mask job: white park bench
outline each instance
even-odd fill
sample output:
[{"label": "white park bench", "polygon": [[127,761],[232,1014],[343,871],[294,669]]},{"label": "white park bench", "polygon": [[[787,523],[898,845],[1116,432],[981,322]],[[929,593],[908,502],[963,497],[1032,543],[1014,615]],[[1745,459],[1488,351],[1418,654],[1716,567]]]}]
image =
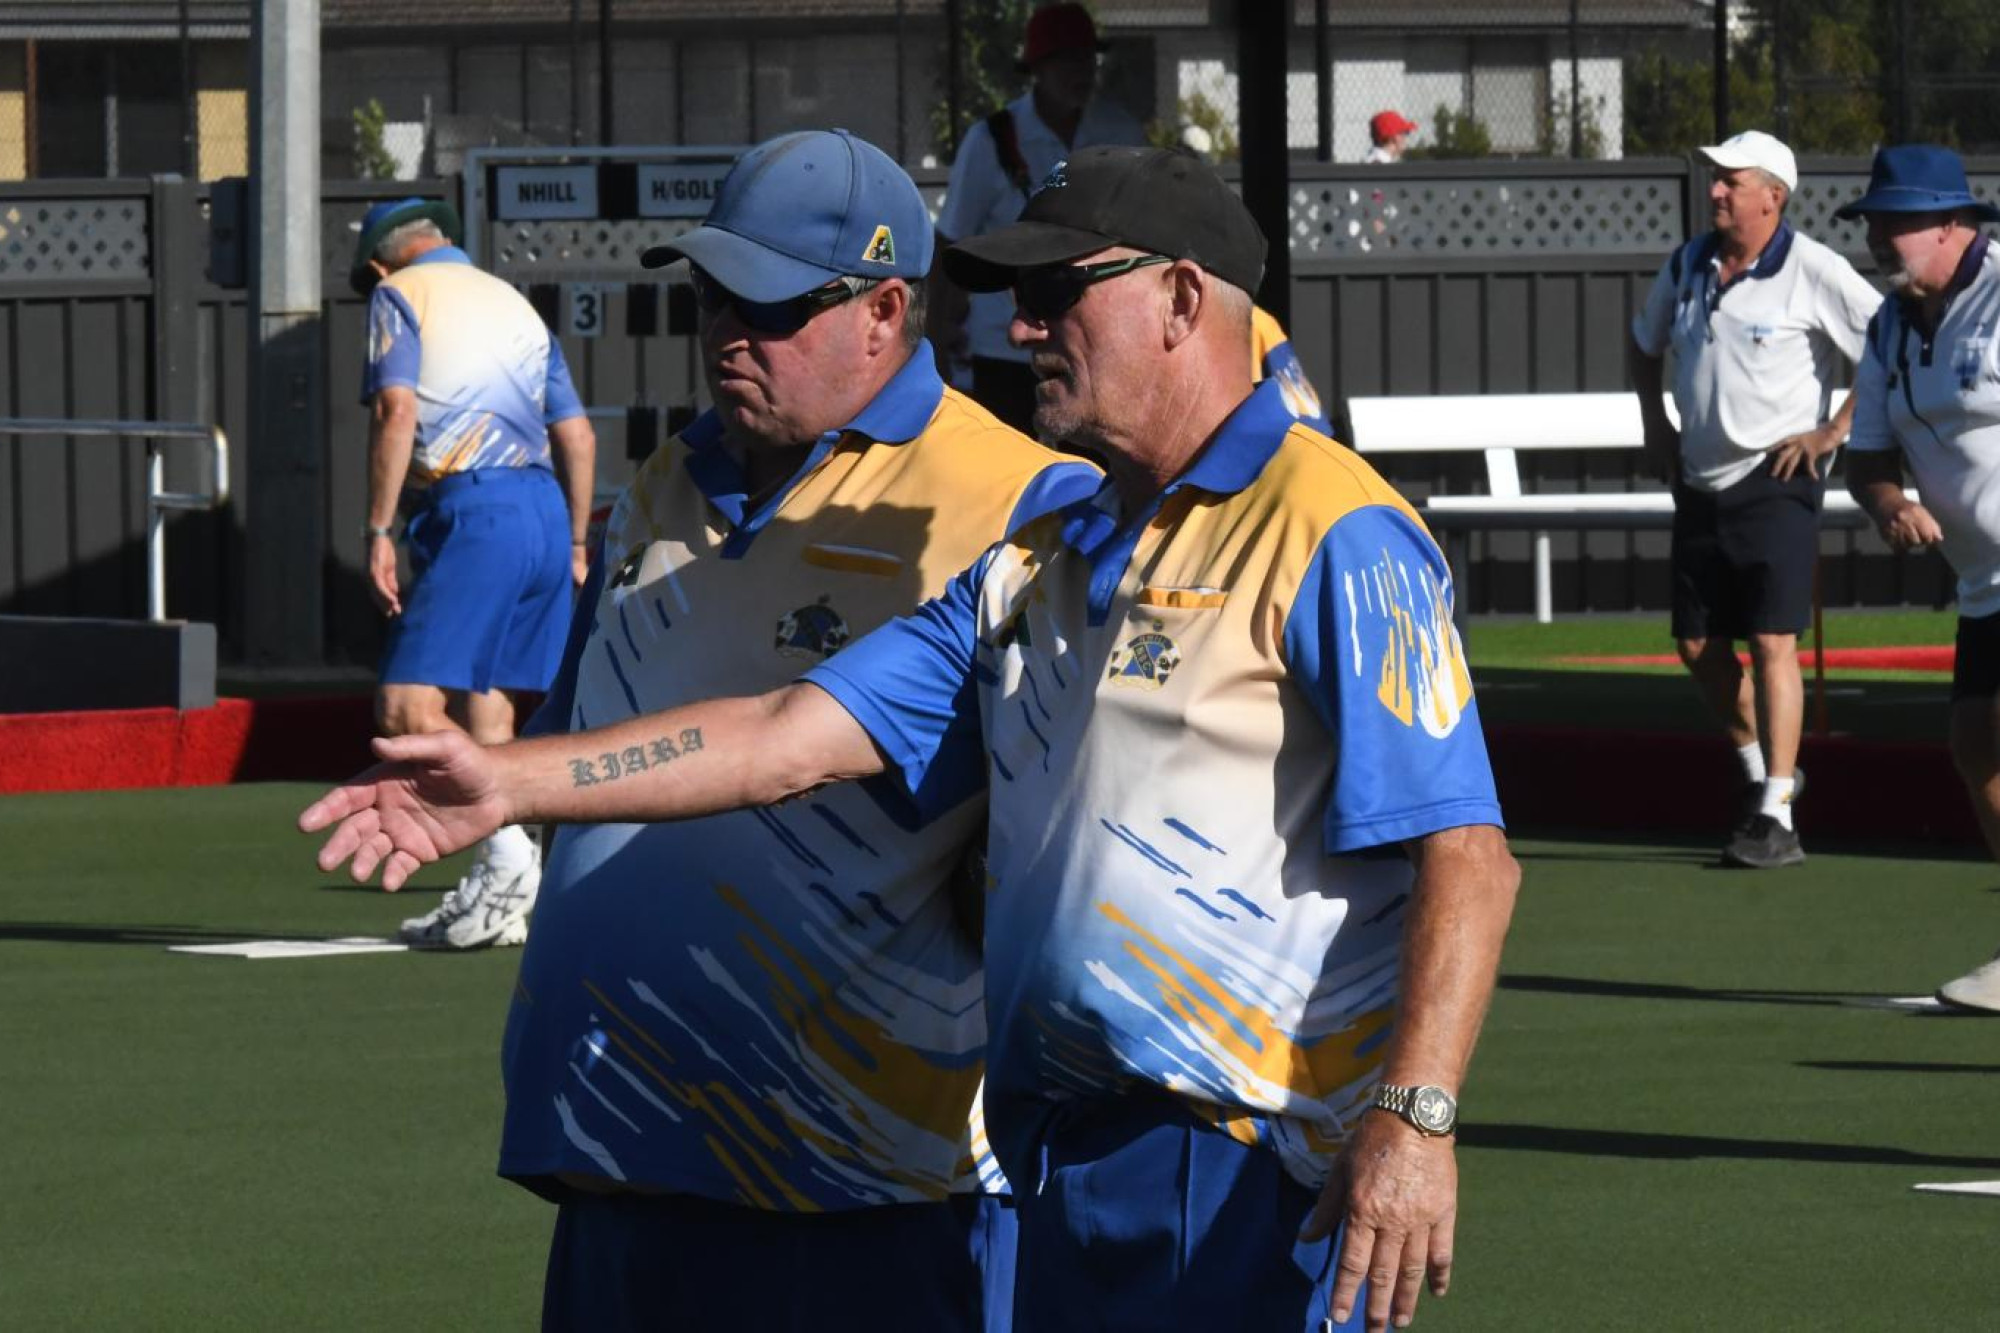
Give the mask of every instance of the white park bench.
[{"label": "white park bench", "polygon": [[[1552,619],[1550,530],[1665,530],[1672,526],[1673,498],[1667,489],[1619,493],[1522,493],[1517,457],[1518,450],[1637,450],[1644,444],[1637,396],[1629,392],[1581,393],[1352,398],[1347,403],[1352,439],[1344,441],[1365,455],[1482,452],[1486,463],[1487,494],[1432,496],[1419,507],[1434,532],[1524,530],[1532,534],[1535,616],[1543,624]],[[1866,528],[1872,524],[1845,491],[1836,485],[1827,491],[1821,523],[1831,526]],[[1665,402],[1670,419],[1679,420],[1670,397]],[[1838,390],[1833,406],[1844,400],[1845,390]]]}]

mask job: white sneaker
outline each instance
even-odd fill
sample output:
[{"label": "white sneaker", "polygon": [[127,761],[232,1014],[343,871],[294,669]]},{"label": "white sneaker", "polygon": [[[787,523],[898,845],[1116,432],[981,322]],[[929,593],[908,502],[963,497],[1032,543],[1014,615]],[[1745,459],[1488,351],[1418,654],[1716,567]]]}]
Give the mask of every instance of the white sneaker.
[{"label": "white sneaker", "polygon": [[493,867],[483,854],[477,857],[465,875],[432,912],[403,922],[398,937],[413,948],[467,950],[483,947],[514,947],[526,943],[529,916],[539,895],[540,861],[537,851],[522,870],[510,872]]},{"label": "white sneaker", "polygon": [[1965,1009],[2000,1015],[2000,956],[1996,956],[1993,960],[1965,975],[1947,983],[1936,992],[1936,998],[1947,1005]]}]

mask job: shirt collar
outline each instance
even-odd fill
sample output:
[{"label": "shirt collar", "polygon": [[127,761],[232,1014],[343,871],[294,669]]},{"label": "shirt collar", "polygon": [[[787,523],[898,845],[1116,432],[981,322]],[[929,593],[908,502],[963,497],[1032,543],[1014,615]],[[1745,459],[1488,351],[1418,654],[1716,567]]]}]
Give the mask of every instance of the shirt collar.
[{"label": "shirt collar", "polygon": [[[1939,313],[1939,324],[1958,296],[1977,279],[1984,264],[1989,246],[1989,238],[1983,233],[1977,233],[1962,256],[1944,291]],[[1936,330],[1926,325],[1923,317],[1921,297],[1897,296],[1906,324],[1919,330],[1927,341]]]},{"label": "shirt collar", "polygon": [[[1787,261],[1794,238],[1794,232],[1788,221],[1780,220],[1777,228],[1751,267],[1739,274],[1731,282],[1749,279],[1767,279],[1777,275]],[[1720,260],[1720,233],[1709,232],[1704,249],[1703,257],[1704,265],[1712,269]]]},{"label": "shirt collar", "polygon": [[1081,552],[1089,555],[1117,531],[1134,531],[1152,517],[1166,497],[1185,487],[1195,487],[1217,495],[1237,494],[1256,481],[1296,421],[1283,401],[1281,381],[1272,378],[1261,381],[1227,418],[1190,466],[1147,505],[1142,513],[1122,521],[1117,491],[1109,477],[1092,498],[1072,506],[1063,525],[1063,541]]},{"label": "shirt collar", "polygon": [[446,245],[426,252],[411,260],[406,267],[435,263],[472,264],[471,258],[458,246]]}]

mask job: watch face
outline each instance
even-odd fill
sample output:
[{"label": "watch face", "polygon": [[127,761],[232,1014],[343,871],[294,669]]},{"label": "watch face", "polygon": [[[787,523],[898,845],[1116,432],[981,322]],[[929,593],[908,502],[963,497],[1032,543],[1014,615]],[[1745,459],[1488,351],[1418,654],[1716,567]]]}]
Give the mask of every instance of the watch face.
[{"label": "watch face", "polygon": [[1433,1134],[1449,1133],[1455,1122],[1455,1106],[1449,1095],[1438,1087],[1426,1086],[1415,1090],[1411,1108],[1411,1118],[1420,1129]]}]

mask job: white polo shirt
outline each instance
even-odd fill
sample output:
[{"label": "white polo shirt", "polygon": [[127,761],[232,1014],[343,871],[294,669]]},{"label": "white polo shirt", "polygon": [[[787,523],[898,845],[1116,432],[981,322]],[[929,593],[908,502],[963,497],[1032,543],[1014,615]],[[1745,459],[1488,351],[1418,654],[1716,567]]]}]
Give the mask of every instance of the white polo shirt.
[{"label": "white polo shirt", "polygon": [[[1008,178],[986,120],[981,119],[969,129],[952,164],[947,193],[936,223],[939,234],[953,242],[990,232],[1018,220],[1026,204],[1026,194]],[[1117,103],[1102,95],[1091,98],[1078,125],[1073,143],[1067,145],[1036,113],[1031,92],[1008,104],[1018,146],[1032,189],[1075,150],[1102,145],[1144,145],[1144,127]],[[1007,334],[1015,306],[1011,292],[972,294],[965,327],[971,356],[1028,362],[1028,353],[1009,344]]]},{"label": "white polo shirt", "polygon": [[1870,327],[1855,386],[1857,401],[1850,446],[1857,452],[1902,452],[1923,502],[1942,528],[1944,553],[1957,573],[1960,614],[1971,618],[2000,613],[2000,357],[1996,357],[1996,327],[2000,327],[2000,254],[1984,235],[1969,249],[1952,281],[1938,328],[1927,337],[1900,300],[1885,301]]},{"label": "white polo shirt", "polygon": [[1780,441],[1823,424],[1829,418],[1836,352],[1852,363],[1860,357],[1867,322],[1881,303],[1880,294],[1839,255],[1783,223],[1752,267],[1725,285],[1720,278],[1719,238],[1712,231],[1680,247],[1663,266],[1632,326],[1633,341],[1650,357],[1674,352],[1673,395],[1680,417],[1683,480],[1690,486],[1710,493],[1725,489],[1755,470],[1763,454]]}]

